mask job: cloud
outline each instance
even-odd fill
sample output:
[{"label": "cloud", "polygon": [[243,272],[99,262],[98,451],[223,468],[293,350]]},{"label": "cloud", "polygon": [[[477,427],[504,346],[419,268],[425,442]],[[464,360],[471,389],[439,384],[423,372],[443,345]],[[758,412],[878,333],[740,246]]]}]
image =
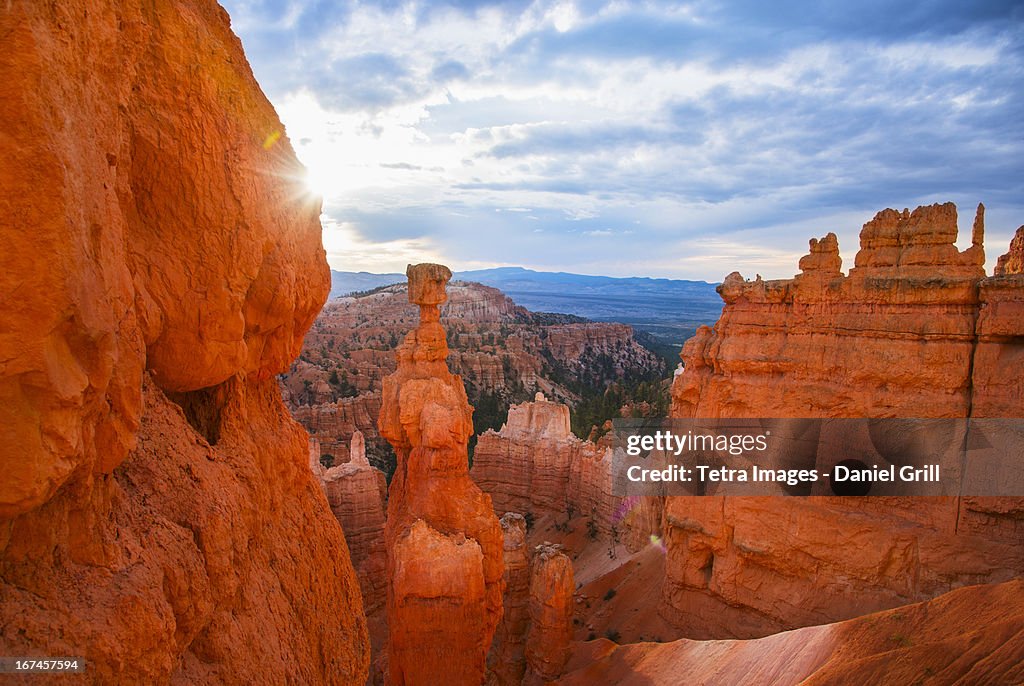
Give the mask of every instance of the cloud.
[{"label": "cloud", "polygon": [[734,268],[760,270],[765,277],[790,276],[809,236],[836,230],[853,250],[858,227],[880,208],[954,199],[966,214],[981,199],[989,206],[990,237],[1010,233],[996,221],[1024,222],[1024,8],[1015,2],[932,0],[897,9],[879,0],[860,2],[617,2],[600,4],[582,1],[345,3],[226,0],[259,81],[277,107],[301,158],[325,196],[325,212],[335,226],[358,227],[353,239],[330,255],[336,268],[422,253],[450,259],[456,267],[495,262],[598,273],[676,275],[717,280]]}]

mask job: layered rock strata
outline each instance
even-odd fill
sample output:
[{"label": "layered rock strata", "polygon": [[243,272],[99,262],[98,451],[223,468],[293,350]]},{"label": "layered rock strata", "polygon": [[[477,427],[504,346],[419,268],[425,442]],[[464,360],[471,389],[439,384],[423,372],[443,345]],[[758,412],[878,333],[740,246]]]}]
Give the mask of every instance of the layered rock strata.
[{"label": "layered rock strata", "polygon": [[14,0],[0,14],[5,56],[0,62],[0,112],[3,116],[0,283],[0,469],[0,654],[83,657],[87,664],[85,679],[97,683],[358,683],[366,678],[369,655],[361,600],[343,536],[307,466],[307,436],[283,407],[275,376],[287,370],[330,287],[316,202],[296,182],[302,173],[277,117],[256,83],[224,11],[211,0],[40,3]]},{"label": "layered rock strata", "polygon": [[526,544],[526,522],[522,514],[507,512],[500,519],[503,535],[503,553],[505,589],[503,599],[503,616],[496,632],[488,661],[488,683],[497,686],[519,686],[522,682],[526,667],[525,658],[525,641],[530,619],[530,567],[529,554]]},{"label": "layered rock strata", "polygon": [[568,405],[549,401],[539,392],[534,401],[514,405],[509,409],[507,421],[498,432],[491,430],[479,436],[471,475],[484,491],[490,495],[497,511],[529,512],[535,514],[548,513],[561,517],[569,513],[579,513],[591,518],[600,531],[607,534],[614,525],[613,518],[619,499],[611,494],[611,449],[577,438],[571,431]]},{"label": "layered rock strata", "polygon": [[575,588],[572,561],[564,554],[560,545],[546,543],[536,547],[531,561],[529,611],[530,623],[525,643],[526,673],[522,683],[526,686],[539,686],[560,676],[569,658],[573,629],[573,595]]},{"label": "layered rock strata", "polygon": [[[801,273],[789,281],[747,281],[733,272],[719,289],[726,306],[715,328],[702,327],[683,349],[685,368],[673,384],[673,417],[911,417],[1024,416],[1024,395],[1019,375],[1007,371],[1024,364],[1024,274],[984,275],[983,208],[979,208],[969,249],[957,251],[956,207],[949,203],[900,212],[886,209],[864,226],[854,268],[844,277],[834,234],[812,243],[810,253],[800,261]],[[752,637],[799,626],[822,623],[929,598],[961,585],[1007,579],[1024,574],[1024,503],[1017,499],[953,498],[703,498],[668,498],[665,511],[667,554],[663,614],[693,637]]]},{"label": "layered rock strata", "polygon": [[365,444],[362,434],[356,431],[353,435],[348,462],[325,469],[320,462],[319,449],[311,457],[311,468],[319,480],[332,511],[344,531],[354,568],[358,576],[363,598],[364,611],[368,616],[384,606],[386,579],[386,555],[384,543],[386,484],[384,474],[370,465],[365,454]]},{"label": "layered rock strata", "polygon": [[439,322],[439,306],[446,300],[445,285],[452,275],[446,267],[422,263],[408,268],[410,301],[420,306],[420,325],[404,339],[397,352],[397,371],[384,379],[379,429],[397,453],[397,468],[390,487],[385,537],[387,554],[388,684],[481,684],[485,678],[486,657],[502,614],[503,572],[503,535],[489,499],[468,476],[467,442],[472,432],[471,411],[460,377],[450,374],[445,362],[448,352],[445,333]]}]

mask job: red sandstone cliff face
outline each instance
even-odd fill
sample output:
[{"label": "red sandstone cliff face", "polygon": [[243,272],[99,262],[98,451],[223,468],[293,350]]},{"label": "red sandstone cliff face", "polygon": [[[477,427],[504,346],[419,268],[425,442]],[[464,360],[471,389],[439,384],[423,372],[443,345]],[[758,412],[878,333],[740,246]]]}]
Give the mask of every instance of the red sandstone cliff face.
[{"label": "red sandstone cliff face", "polygon": [[471,411],[460,377],[451,374],[446,365],[447,349],[445,333],[439,322],[439,307],[446,299],[445,286],[452,273],[438,264],[409,266],[409,299],[420,306],[420,324],[397,349],[397,371],[384,380],[379,432],[392,444],[399,460],[390,488],[385,535],[388,573],[387,614],[389,633],[387,652],[387,681],[391,684],[481,684],[485,677],[485,660],[502,613],[503,573],[503,536],[489,498],[469,479],[467,445],[472,430]]},{"label": "red sandstone cliff face", "polygon": [[656,498],[644,499],[657,502],[647,503],[636,499],[626,504],[621,496],[613,495],[611,447],[605,442],[582,441],[570,432],[570,407],[546,399],[539,393],[534,401],[513,405],[500,432],[489,431],[479,436],[471,474],[479,487],[491,496],[496,512],[517,512],[537,515],[548,514],[560,519],[579,515],[592,522],[594,533],[621,540],[632,550],[638,550],[648,543],[651,533],[660,533],[661,501]]},{"label": "red sandstone cliff face", "polygon": [[1020,417],[1024,408],[1024,375],[1013,370],[1024,369],[1024,273],[1024,227],[1020,227],[1011,242],[1009,252],[999,257],[994,276],[979,282],[979,299],[981,306],[976,325],[977,343],[973,359],[971,415],[982,417]]},{"label": "red sandstone cliff face", "polygon": [[0,62],[0,112],[7,123],[2,145],[0,216],[5,249],[0,257],[0,467],[0,653],[78,656],[88,661],[88,678],[97,682],[354,683],[366,678],[369,651],[358,589],[344,540],[308,470],[306,434],[285,412],[274,376],[287,369],[329,288],[316,202],[303,198],[293,178],[301,172],[273,109],[258,89],[223,10],[207,1],[40,3],[16,0],[0,16],[5,55]]},{"label": "red sandstone cliff face", "polygon": [[[714,330],[703,326],[684,348],[685,370],[673,384],[673,417],[1022,416],[1024,404],[1020,375],[1008,371],[1024,364],[1024,275],[984,276],[981,209],[975,222],[972,247],[960,253],[953,244],[957,233],[955,207],[950,203],[901,212],[886,209],[865,225],[854,268],[843,277],[835,236],[812,242],[810,254],[801,260],[801,274],[789,281],[745,281],[735,272],[719,288],[726,306]],[[665,510],[667,555],[664,614],[693,637],[759,636],[783,629],[836,620],[935,596],[959,585],[1007,579],[1024,574],[1024,506],[1016,499],[952,498],[800,499],[720,498],[669,498]]]},{"label": "red sandstone cliff face", "polygon": [[1011,241],[1010,248],[1006,254],[1002,255],[998,258],[994,273],[997,276],[1016,274],[1020,274],[1024,273],[1024,226],[1020,226],[1017,230],[1014,237]]},{"label": "red sandstone cliff face", "polygon": [[491,496],[496,512],[547,513],[560,517],[570,513],[582,514],[593,521],[598,530],[606,534],[611,531],[615,509],[620,499],[612,496],[611,460],[609,450],[588,441],[582,441],[570,432],[569,406],[547,400],[539,393],[535,401],[514,405],[510,408],[507,421],[500,432],[489,431],[479,437],[471,475],[480,487]]}]

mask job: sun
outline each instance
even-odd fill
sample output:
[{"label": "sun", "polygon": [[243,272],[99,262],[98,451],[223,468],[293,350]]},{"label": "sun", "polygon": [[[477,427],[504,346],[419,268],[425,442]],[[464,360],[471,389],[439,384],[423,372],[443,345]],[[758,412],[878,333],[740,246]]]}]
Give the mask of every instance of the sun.
[{"label": "sun", "polygon": [[329,196],[332,185],[336,185],[336,181],[332,180],[333,174],[322,165],[306,161],[303,182],[306,189],[310,194],[321,198],[325,198]]}]

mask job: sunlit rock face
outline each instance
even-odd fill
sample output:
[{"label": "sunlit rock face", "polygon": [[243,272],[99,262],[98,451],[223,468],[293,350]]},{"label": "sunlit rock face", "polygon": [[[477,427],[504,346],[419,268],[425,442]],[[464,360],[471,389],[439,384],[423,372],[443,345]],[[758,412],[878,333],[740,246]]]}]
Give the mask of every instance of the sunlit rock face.
[{"label": "sunlit rock face", "polygon": [[1020,226],[1017,230],[1012,240],[1008,252],[999,257],[994,272],[995,276],[1015,275],[1024,273],[1024,226]]},{"label": "sunlit rock face", "polygon": [[209,0],[42,3],[14,0],[0,13],[3,138],[0,274],[0,468],[0,642],[4,654],[84,656],[90,678],[99,683],[359,683],[368,671],[368,645],[357,584],[344,539],[307,467],[307,436],[284,409],[274,376],[287,369],[328,291],[328,270],[320,242],[319,207],[295,182],[301,171],[272,106],[260,92],[224,10]]},{"label": "sunlit rock face", "polygon": [[448,353],[445,333],[439,322],[439,305],[446,300],[445,286],[452,273],[442,265],[424,264],[408,267],[409,299],[420,307],[420,324],[397,349],[398,369],[384,380],[379,430],[395,449],[398,465],[390,486],[385,537],[387,553],[388,684],[480,684],[485,678],[487,653],[502,614],[503,574],[503,535],[489,498],[469,478],[467,446],[472,430],[471,411],[460,377],[450,374],[445,361]]},{"label": "sunlit rock face", "polygon": [[[854,268],[844,277],[834,234],[813,242],[794,280],[747,281],[733,272],[719,288],[726,307],[714,328],[702,327],[683,349],[685,370],[674,379],[673,417],[1024,417],[1024,389],[1018,369],[1024,368],[1024,274],[984,275],[983,207],[974,221],[971,248],[957,250],[957,208],[949,203],[906,211],[884,210],[864,226]],[[800,626],[836,620],[932,597],[961,585],[1009,579],[1024,572],[1024,502],[1008,498],[716,498],[668,498],[665,510],[667,558],[663,614],[693,637],[751,637]]]},{"label": "sunlit rock face", "polygon": [[603,638],[579,646],[567,669],[567,674],[557,682],[562,686],[590,686],[595,683],[628,686],[670,686],[680,683],[680,674],[690,683],[767,683],[783,686],[809,685],[856,686],[863,684],[909,684],[932,681],[943,684],[1018,683],[1024,678],[1024,644],[1019,631],[1024,622],[1024,606],[1019,602],[1024,580],[960,588],[927,601],[837,623],[808,627],[751,640],[647,642],[618,646]]}]

